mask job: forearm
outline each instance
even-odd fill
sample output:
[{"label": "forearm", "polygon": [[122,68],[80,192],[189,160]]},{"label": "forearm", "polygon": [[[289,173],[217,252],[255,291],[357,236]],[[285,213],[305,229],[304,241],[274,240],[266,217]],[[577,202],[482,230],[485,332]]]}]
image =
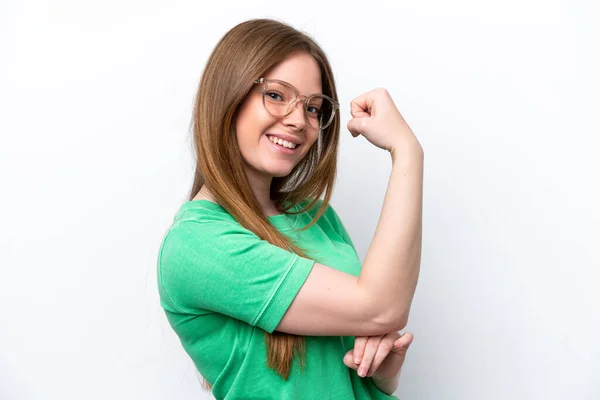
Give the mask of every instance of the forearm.
[{"label": "forearm", "polygon": [[400,374],[399,373],[396,377],[388,379],[371,378],[374,384],[383,392],[389,395],[391,395],[396,391],[398,387]]},{"label": "forearm", "polygon": [[368,295],[374,307],[386,321],[393,321],[396,325],[402,321],[406,322],[418,280],[421,257],[422,225],[423,162],[424,156],[420,146],[409,146],[400,153],[392,153],[392,169],[378,224],[371,245],[368,250],[358,282]]}]

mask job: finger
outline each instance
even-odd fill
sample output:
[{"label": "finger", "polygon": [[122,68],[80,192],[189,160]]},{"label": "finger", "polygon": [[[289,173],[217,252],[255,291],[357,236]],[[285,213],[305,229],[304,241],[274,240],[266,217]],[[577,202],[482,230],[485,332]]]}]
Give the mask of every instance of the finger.
[{"label": "finger", "polygon": [[383,336],[373,336],[369,338],[365,347],[364,354],[358,370],[358,375],[361,377],[365,377],[370,367],[374,357],[377,352],[380,343]]},{"label": "finger", "polygon": [[353,118],[347,122],[347,128],[351,133],[353,137],[356,137],[366,130],[370,123],[370,119],[368,118]]},{"label": "finger", "polygon": [[354,363],[353,354],[353,350],[347,351],[343,359],[344,364],[349,368],[356,370],[358,369],[358,364]]},{"label": "finger", "polygon": [[353,137],[359,136],[367,127],[370,121],[369,116],[370,118],[374,104],[374,100],[370,92],[361,95],[351,101],[351,114],[353,118],[348,121],[347,128],[351,133]]},{"label": "finger", "polygon": [[394,345],[392,349],[392,351],[397,352],[402,352],[407,350],[412,342],[414,338],[414,335],[410,332],[406,332],[399,338],[394,341]]},{"label": "finger", "polygon": [[372,91],[360,95],[351,101],[351,115],[356,118],[364,117],[368,117],[372,115],[372,111],[374,103],[374,99]]},{"label": "finger", "polygon": [[372,376],[392,350],[396,342],[395,339],[397,339],[399,335],[397,332],[393,332],[384,336],[379,344],[377,351],[374,357],[370,367],[367,373],[367,376]]},{"label": "finger", "polygon": [[362,336],[364,337],[357,337],[355,338],[353,354],[354,358],[354,363],[357,364],[357,365],[361,363],[364,353],[365,347],[369,338],[370,337],[366,337]]}]

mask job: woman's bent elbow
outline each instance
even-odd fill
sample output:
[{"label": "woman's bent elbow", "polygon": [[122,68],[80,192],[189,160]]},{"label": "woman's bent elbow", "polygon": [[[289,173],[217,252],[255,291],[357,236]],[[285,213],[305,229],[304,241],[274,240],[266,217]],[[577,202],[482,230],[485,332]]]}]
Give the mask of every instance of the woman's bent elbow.
[{"label": "woman's bent elbow", "polygon": [[387,333],[395,331],[399,331],[405,328],[408,320],[408,316],[405,312],[397,310],[392,310],[385,313],[378,318],[378,323],[385,327]]}]

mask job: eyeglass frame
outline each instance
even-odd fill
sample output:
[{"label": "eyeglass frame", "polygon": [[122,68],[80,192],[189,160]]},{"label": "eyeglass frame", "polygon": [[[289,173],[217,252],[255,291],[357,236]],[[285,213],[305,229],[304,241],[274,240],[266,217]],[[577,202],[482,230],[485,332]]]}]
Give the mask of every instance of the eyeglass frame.
[{"label": "eyeglass frame", "polygon": [[[303,105],[304,115],[308,122],[308,113],[307,109],[309,100],[316,96],[320,96],[330,101],[333,105],[330,120],[322,127],[317,127],[321,131],[330,126],[334,119],[336,111],[339,109],[339,103],[329,96],[322,94],[312,94],[308,96],[301,95],[296,87],[285,81],[274,79],[266,79],[262,77],[253,82],[256,84],[264,84],[263,89],[261,93],[263,106],[268,113],[279,118],[284,118],[290,115],[296,109],[298,101],[302,101]],[[292,88],[296,96],[293,102],[288,103],[288,109],[294,101],[296,103],[286,115],[275,115],[268,109],[265,103],[265,97],[267,86],[270,82],[283,84]],[[303,96],[305,100],[300,100]]]}]

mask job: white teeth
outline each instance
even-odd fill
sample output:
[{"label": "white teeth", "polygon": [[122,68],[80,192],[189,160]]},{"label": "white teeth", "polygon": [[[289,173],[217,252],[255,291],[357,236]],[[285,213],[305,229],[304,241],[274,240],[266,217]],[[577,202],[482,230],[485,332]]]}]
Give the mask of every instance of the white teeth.
[{"label": "white teeth", "polygon": [[287,148],[294,149],[297,145],[287,141],[277,138],[271,136],[269,139],[272,142]]}]

